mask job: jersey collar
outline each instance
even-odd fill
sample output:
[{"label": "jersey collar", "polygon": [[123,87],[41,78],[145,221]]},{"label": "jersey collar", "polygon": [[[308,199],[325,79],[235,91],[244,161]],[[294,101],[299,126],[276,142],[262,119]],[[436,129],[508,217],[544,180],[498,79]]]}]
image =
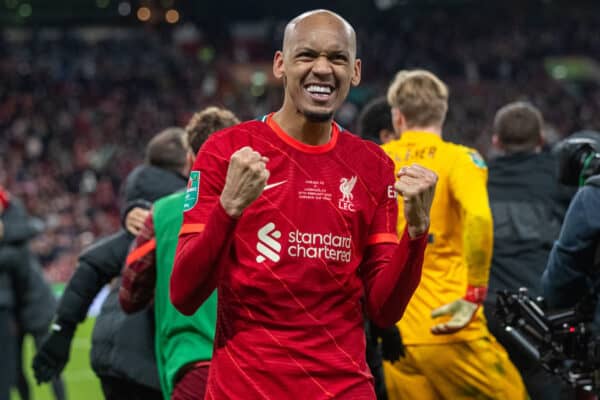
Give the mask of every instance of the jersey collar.
[{"label": "jersey collar", "polygon": [[411,130],[406,130],[401,135],[400,140],[421,140],[436,141],[440,141],[443,139],[435,133],[427,131]]},{"label": "jersey collar", "polygon": [[321,145],[309,145],[300,141],[299,141],[288,134],[278,125],[272,117],[274,113],[271,113],[260,119],[267,124],[277,135],[281,139],[287,144],[296,149],[303,152],[313,154],[319,154],[327,152],[333,149],[337,142],[341,128],[337,123],[333,122],[332,123],[331,137],[328,143]]}]

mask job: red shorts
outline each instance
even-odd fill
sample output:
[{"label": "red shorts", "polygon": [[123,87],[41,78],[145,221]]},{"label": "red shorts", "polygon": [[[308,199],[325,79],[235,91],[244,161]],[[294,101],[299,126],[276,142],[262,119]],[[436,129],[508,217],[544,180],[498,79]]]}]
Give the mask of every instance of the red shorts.
[{"label": "red shorts", "polygon": [[205,396],[207,382],[209,369],[209,364],[203,364],[194,367],[184,374],[180,380],[176,384],[173,391],[171,399],[174,400],[203,400]]}]

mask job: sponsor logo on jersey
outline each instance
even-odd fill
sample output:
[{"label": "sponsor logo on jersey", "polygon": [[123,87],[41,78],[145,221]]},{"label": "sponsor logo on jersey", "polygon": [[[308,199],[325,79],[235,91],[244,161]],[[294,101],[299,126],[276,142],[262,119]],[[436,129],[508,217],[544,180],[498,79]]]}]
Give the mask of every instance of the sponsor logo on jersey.
[{"label": "sponsor logo on jersey", "polygon": [[258,240],[256,248],[259,254],[256,258],[256,262],[262,262],[268,259],[274,262],[278,262],[280,260],[281,244],[277,239],[281,239],[281,232],[277,230],[273,222],[269,222],[258,230]]},{"label": "sponsor logo on jersey", "polygon": [[278,262],[283,251],[289,256],[294,258],[311,259],[320,259],[339,262],[350,262],[352,255],[352,236],[336,235],[329,233],[321,233],[303,232],[299,230],[295,230],[288,233],[286,248],[282,250],[282,245],[280,240],[282,235],[273,222],[269,222],[258,230],[258,240],[256,247],[259,254],[256,258],[256,262],[265,262],[267,259],[273,262]]},{"label": "sponsor logo on jersey", "polygon": [[188,181],[184,202],[183,210],[186,212],[194,208],[197,203],[198,199],[200,179],[200,171],[191,171]]},{"label": "sponsor logo on jersey", "polygon": [[352,192],[355,186],[357,180],[357,176],[354,176],[350,178],[341,178],[340,182],[339,189],[342,195],[342,199],[339,199],[338,206],[341,210],[343,210],[355,212],[353,200],[354,196],[353,196]]}]

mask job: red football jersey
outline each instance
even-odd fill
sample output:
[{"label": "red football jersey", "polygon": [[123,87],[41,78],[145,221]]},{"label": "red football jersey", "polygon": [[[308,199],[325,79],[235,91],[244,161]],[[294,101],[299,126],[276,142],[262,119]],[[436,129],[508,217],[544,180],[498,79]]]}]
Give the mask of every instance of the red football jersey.
[{"label": "red football jersey", "polygon": [[268,158],[269,179],[263,193],[241,215],[219,263],[218,292],[218,317],[213,360],[211,364],[207,393],[207,399],[317,399],[332,398],[365,399],[374,398],[371,376],[365,361],[364,313],[361,301],[365,291],[359,268],[367,245],[379,243],[397,243],[397,202],[393,188],[394,180],[394,164],[378,146],[344,131],[334,122],[330,142],[320,146],[307,145],[288,136],[268,115],[261,121],[247,122],[212,135],[199,152],[192,172],[186,201],[182,234],[202,230],[222,191],[230,156],[239,149],[247,145]]}]

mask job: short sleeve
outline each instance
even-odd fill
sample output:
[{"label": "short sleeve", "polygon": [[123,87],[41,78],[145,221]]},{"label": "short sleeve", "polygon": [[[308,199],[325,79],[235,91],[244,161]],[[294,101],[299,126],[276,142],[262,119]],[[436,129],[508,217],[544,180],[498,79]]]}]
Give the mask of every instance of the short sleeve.
[{"label": "short sleeve", "polygon": [[183,208],[184,214],[183,222],[180,235],[202,232],[210,214],[219,198],[224,186],[225,178],[227,170],[229,157],[225,156],[223,150],[218,147],[214,135],[205,143],[199,151],[189,176]]},{"label": "short sleeve", "polygon": [[382,152],[383,164],[381,175],[378,181],[382,183],[384,187],[380,191],[379,201],[372,221],[370,226],[369,233],[367,240],[367,245],[383,243],[398,243],[398,236],[396,227],[398,214],[397,194],[394,188],[395,180],[394,169],[394,165],[391,159]]}]

